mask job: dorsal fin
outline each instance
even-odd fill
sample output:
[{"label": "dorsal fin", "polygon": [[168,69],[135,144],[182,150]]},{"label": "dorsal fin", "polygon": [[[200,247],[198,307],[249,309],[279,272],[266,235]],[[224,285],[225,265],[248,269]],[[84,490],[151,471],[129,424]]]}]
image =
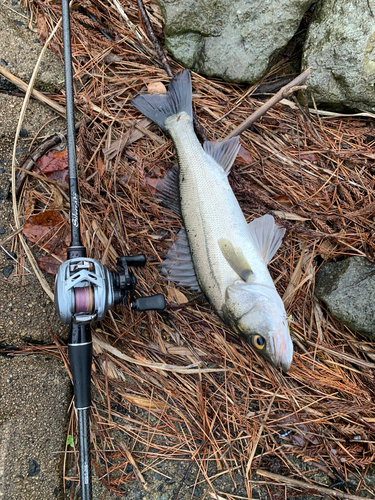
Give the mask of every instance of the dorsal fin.
[{"label": "dorsal fin", "polygon": [[248,233],[256,249],[264,262],[268,264],[280,246],[286,229],[276,225],[274,219],[271,215],[268,214],[254,220],[248,224]]},{"label": "dorsal fin", "polygon": [[228,175],[238,153],[240,146],[238,137],[235,137],[222,142],[205,141],[203,145],[204,151],[212,157],[223,169],[226,173]]}]

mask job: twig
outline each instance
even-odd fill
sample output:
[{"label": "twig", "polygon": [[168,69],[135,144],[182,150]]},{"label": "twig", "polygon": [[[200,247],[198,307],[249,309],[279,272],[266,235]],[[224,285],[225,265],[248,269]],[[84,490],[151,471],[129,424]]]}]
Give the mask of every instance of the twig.
[{"label": "twig", "polygon": [[277,103],[288,96],[292,93],[301,88],[307,79],[310,73],[309,68],[281,89],[270,99],[256,111],[246,120],[240,125],[233,130],[226,138],[227,139],[231,138],[240,134],[245,130],[251,126],[254,122],[262,116],[272,107]]},{"label": "twig", "polygon": [[133,470],[136,476],[146,491],[148,488],[147,483],[139,469],[131,453],[128,449],[123,441],[120,441],[120,446],[124,452],[128,461],[129,461],[133,468]]},{"label": "twig", "polygon": [[[34,177],[38,179],[46,182],[59,187],[62,189],[66,190],[69,188],[68,184],[65,184],[53,179],[48,178],[50,177],[40,175],[35,172],[24,169],[20,167],[16,167],[17,169],[18,170],[26,174]],[[69,197],[65,198],[68,199],[68,198]]]},{"label": "twig", "polygon": [[[31,94],[34,98],[42,102],[50,107],[55,111],[64,117],[66,116],[66,111],[64,107],[56,103],[52,100],[47,97],[42,93],[32,88]],[[3,76],[20,89],[26,93],[29,85],[27,84],[17,77],[2,67],[0,65],[0,72]]]},{"label": "twig", "polygon": [[173,73],[170,67],[166,57],[153,31],[148,14],[143,4],[142,0],[137,0],[137,2],[142,21],[146,30],[147,35],[151,42],[152,42],[160,60],[169,78],[173,78]]},{"label": "twig", "polygon": [[22,226],[18,228],[18,229],[14,231],[9,235],[7,237],[0,241],[0,245],[4,245],[5,243],[9,241],[21,232],[22,232],[24,226],[22,224]]},{"label": "twig", "polygon": [[337,498],[342,498],[348,500],[364,500],[360,497],[336,490],[307,483],[306,482],[290,478],[263,470],[257,470],[256,473],[263,477],[268,477],[277,481],[282,482],[289,485],[306,489],[314,491],[324,496],[333,496]]},{"label": "twig", "polygon": [[252,450],[246,467],[246,476],[248,475],[251,469],[252,462],[255,455],[256,449],[259,443],[259,441],[263,432],[265,423],[266,423],[268,417],[274,401],[276,396],[278,392],[278,389],[273,396],[270,402],[265,415],[264,419],[259,428],[259,430],[256,438],[253,444]]}]

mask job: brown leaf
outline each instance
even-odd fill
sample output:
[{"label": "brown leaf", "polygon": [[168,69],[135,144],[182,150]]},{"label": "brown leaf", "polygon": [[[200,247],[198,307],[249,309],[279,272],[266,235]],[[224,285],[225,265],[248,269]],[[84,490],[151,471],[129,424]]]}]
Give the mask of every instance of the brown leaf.
[{"label": "brown leaf", "polygon": [[36,167],[34,167],[34,172],[40,173],[41,171],[49,177],[52,173],[60,171],[68,171],[68,154],[66,149],[63,151],[50,151],[41,157],[39,159],[36,163]]},{"label": "brown leaf", "polygon": [[49,178],[57,181],[63,184],[68,184],[68,175],[69,177],[68,169],[63,170],[53,172],[49,175],[48,176]]},{"label": "brown leaf", "polygon": [[317,159],[318,159],[316,155],[312,153],[303,153],[300,155],[300,159],[308,161],[312,163],[317,161]]},{"label": "brown leaf", "polygon": [[147,87],[148,93],[153,94],[164,94],[167,92],[166,88],[162,82],[153,82],[147,85]]},{"label": "brown leaf", "polygon": [[58,254],[64,254],[70,242],[69,230],[65,218],[60,213],[55,210],[49,210],[42,213],[32,216],[26,221],[23,229],[23,233],[31,242],[36,243],[41,247],[48,251]]},{"label": "brown leaf", "polygon": [[170,301],[179,304],[183,304],[188,302],[188,300],[186,296],[180,291],[176,288],[172,287],[168,287],[167,289],[168,299]]},{"label": "brown leaf", "polygon": [[24,203],[24,212],[23,214],[25,218],[27,218],[34,212],[35,204],[35,200],[31,194],[27,193],[26,196]]},{"label": "brown leaf", "polygon": [[61,193],[58,188],[52,185],[50,188],[53,194],[53,202],[49,206],[50,209],[62,209],[63,207],[63,197]]},{"label": "brown leaf", "polygon": [[272,200],[276,201],[282,205],[286,206],[287,207],[292,207],[293,205],[290,200],[288,196],[284,195],[278,195],[272,198],[274,199]]},{"label": "brown leaf", "polygon": [[150,177],[146,177],[145,180],[146,185],[148,189],[152,194],[157,194],[155,193],[159,192],[158,185],[164,180],[160,178]]},{"label": "brown leaf", "polygon": [[[236,163],[238,163],[246,165],[254,163],[254,159],[247,149],[246,149],[241,145],[238,153]],[[240,161],[238,161],[239,159],[240,157]]]},{"label": "brown leaf", "polygon": [[97,166],[98,170],[99,178],[103,178],[102,177],[105,171],[105,163],[101,155],[98,155],[97,162]]},{"label": "brown leaf", "polygon": [[39,36],[43,43],[46,41],[49,35],[47,22],[45,17],[42,15],[38,15],[37,22],[37,29]]},{"label": "brown leaf", "polygon": [[[36,260],[40,268],[41,269],[52,275],[56,275],[58,269],[60,265],[60,262],[51,255],[45,255]],[[67,257],[65,253],[57,256],[62,260],[65,261]]]}]

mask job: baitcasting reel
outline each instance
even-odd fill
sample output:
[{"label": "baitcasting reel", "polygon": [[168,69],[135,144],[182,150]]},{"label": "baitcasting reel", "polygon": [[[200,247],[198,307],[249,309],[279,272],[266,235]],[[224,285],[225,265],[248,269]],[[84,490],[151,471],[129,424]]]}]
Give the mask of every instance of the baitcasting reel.
[{"label": "baitcasting reel", "polygon": [[117,272],[111,271],[97,260],[85,257],[77,257],[66,261],[59,267],[55,282],[55,306],[61,320],[65,324],[77,323],[82,325],[102,320],[108,311],[114,306],[121,303],[125,306],[129,298],[131,308],[140,311],[155,310],[162,311],[165,307],[165,300],[162,294],[136,298],[134,296],[137,279],[128,267],[143,267],[146,263],[146,257],[142,254],[134,256],[121,257],[116,260]]}]

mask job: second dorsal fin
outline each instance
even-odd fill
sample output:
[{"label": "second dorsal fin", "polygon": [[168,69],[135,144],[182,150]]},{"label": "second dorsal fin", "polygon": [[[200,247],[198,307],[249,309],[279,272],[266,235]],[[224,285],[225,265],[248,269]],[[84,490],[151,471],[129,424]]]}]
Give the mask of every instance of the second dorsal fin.
[{"label": "second dorsal fin", "polygon": [[203,147],[204,151],[212,157],[223,169],[226,173],[228,175],[236,157],[240,147],[240,145],[238,137],[235,137],[222,142],[214,142],[208,141],[204,142]]}]

